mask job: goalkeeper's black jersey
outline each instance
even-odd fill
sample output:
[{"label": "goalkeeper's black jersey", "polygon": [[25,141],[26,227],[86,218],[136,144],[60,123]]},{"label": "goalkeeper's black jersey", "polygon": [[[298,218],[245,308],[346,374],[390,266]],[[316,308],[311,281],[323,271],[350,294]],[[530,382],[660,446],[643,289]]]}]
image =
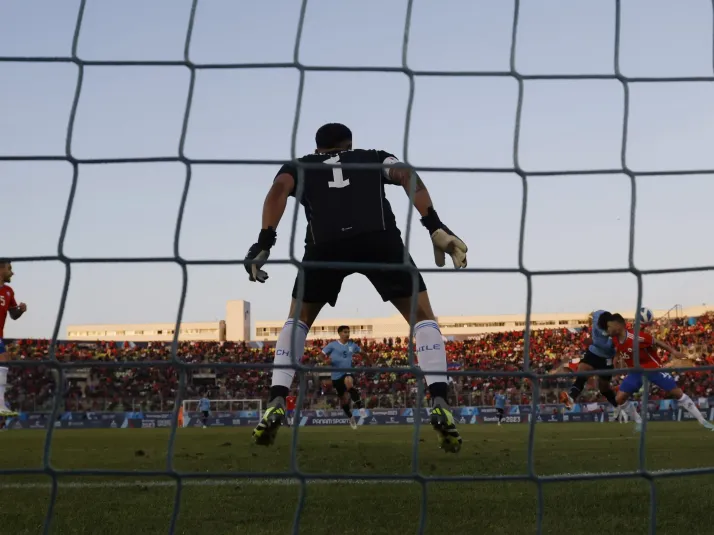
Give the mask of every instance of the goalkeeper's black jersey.
[{"label": "goalkeeper's black jersey", "polygon": [[[303,167],[299,173],[297,164],[285,164],[277,174],[289,173],[295,180],[295,187],[291,195],[296,197],[300,191],[300,181],[303,181],[299,202],[303,205],[308,225],[306,233],[306,244],[319,244],[331,242],[370,232],[385,230],[398,231],[394,214],[385,195],[384,184],[393,184],[388,178],[388,168],[352,169],[347,164],[372,164],[395,163],[397,159],[389,153],[379,150],[345,150],[319,154],[312,154],[299,158],[298,162],[313,164],[327,163],[324,167]],[[335,167],[329,164],[345,164]]]}]

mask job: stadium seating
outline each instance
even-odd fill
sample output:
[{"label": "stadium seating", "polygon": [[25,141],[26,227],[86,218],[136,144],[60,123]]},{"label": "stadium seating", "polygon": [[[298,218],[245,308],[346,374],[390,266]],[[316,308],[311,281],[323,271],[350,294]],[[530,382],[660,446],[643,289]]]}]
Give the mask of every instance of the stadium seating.
[{"label": "stadium seating", "polygon": [[[95,368],[72,371],[65,387],[65,410],[167,410],[173,407],[178,385],[178,372],[172,368]],[[208,388],[213,399],[267,399],[271,370],[211,370],[210,364],[220,362],[262,363],[272,361],[272,348],[240,343],[186,342],[179,345],[179,357],[186,362],[206,363],[207,381],[191,377],[183,399],[196,399],[201,391]],[[523,368],[523,332],[482,334],[467,340],[446,342],[450,370],[485,370],[515,371]],[[170,359],[170,346],[157,342],[141,345],[112,342],[64,343],[58,345],[57,354],[61,361],[140,361]],[[697,355],[697,365],[714,364],[714,348],[711,337],[714,326],[714,313],[695,319],[676,319],[659,322],[656,335],[682,350]],[[531,362],[534,370],[545,375],[564,357],[578,358],[588,336],[588,330],[552,329],[533,331],[531,337]],[[411,374],[370,373],[357,375],[357,382],[370,407],[393,407],[416,406],[416,380]],[[51,407],[55,385],[51,375],[45,368],[14,368],[10,371],[8,396],[11,403],[23,410],[43,410]],[[453,396],[459,405],[491,404],[495,390],[508,387],[511,402],[531,403],[529,383],[512,377],[458,377],[454,378]],[[408,356],[406,341],[398,339],[390,340],[359,340],[364,355],[368,355],[373,366],[406,367]],[[306,407],[335,406],[336,402],[329,387],[323,380],[326,373],[309,374]],[[713,374],[691,371],[680,378],[682,386],[694,397],[707,397],[714,393],[714,378]],[[46,359],[49,343],[45,340],[18,340],[8,346],[13,359]],[[541,403],[556,402],[558,389],[570,384],[568,379],[550,379],[546,377],[541,386]],[[303,362],[315,365],[325,364],[320,350],[327,341],[315,340],[309,342]],[[585,393],[586,401],[600,400],[599,393],[593,389]],[[651,396],[656,400],[660,394],[654,389]]]}]

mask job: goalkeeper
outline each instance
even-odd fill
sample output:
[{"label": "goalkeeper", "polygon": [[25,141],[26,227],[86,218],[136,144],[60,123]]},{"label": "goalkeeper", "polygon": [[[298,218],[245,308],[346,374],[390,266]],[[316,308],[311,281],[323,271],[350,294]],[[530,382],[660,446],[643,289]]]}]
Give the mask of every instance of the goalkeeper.
[{"label": "goalkeeper", "polygon": [[[459,452],[462,441],[447,403],[447,367],[445,346],[432,309],[424,281],[420,274],[405,269],[406,263],[415,264],[406,250],[384,189],[384,185],[400,185],[409,193],[414,186],[414,205],[432,240],[436,265],[443,268],[448,253],[456,269],[467,267],[467,245],[439,220],[428,191],[418,176],[391,154],[381,150],[352,149],[352,132],[343,124],[331,123],[323,126],[316,132],[316,152],[298,159],[298,163],[309,164],[299,171],[296,163],[286,164],[279,170],[265,199],[262,215],[262,228],[257,241],[248,251],[245,266],[251,281],[264,283],[269,277],[262,269],[276,240],[276,230],[285,210],[288,198],[301,192],[299,202],[304,206],[307,223],[304,257],[304,292],[299,293],[299,277],[295,280],[289,316],[277,339],[274,364],[291,365],[291,340],[295,339],[296,361],[301,361],[308,332],[325,304],[335,305],[344,279],[354,273],[365,274],[384,301],[390,301],[406,320],[410,321],[412,297],[416,291],[416,323],[414,328],[419,365],[423,371],[432,402],[431,425],[437,433],[440,447],[448,452]],[[293,381],[295,370],[284,368],[273,370],[268,408],[252,434],[258,445],[271,445],[285,415],[285,400]],[[317,263],[336,262],[358,264],[334,269]],[[365,263],[393,264],[395,269],[358,266]],[[348,164],[372,164],[373,168],[350,168]],[[302,301],[298,320],[294,317],[299,297]]]}]

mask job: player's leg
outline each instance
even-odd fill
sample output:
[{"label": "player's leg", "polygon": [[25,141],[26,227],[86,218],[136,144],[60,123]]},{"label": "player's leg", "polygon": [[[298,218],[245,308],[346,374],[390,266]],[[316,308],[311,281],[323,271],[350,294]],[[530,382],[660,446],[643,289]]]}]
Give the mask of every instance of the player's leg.
[{"label": "player's leg", "polygon": [[[417,293],[415,316],[414,334],[419,367],[425,374],[425,379],[432,401],[431,420],[432,426],[439,436],[440,447],[446,451],[455,453],[460,450],[462,440],[454,423],[454,419],[447,402],[448,390],[446,353],[441,332],[435,318],[421,273],[402,270],[384,268],[377,270],[360,270],[370,281],[385,302],[390,301],[402,315],[408,323],[412,321],[412,310],[413,294]],[[413,260],[405,251],[405,247],[399,233],[380,232],[362,236],[361,250],[355,252],[356,261],[363,262],[404,265],[406,259],[410,266],[415,267]]]},{"label": "player's leg", "polygon": [[[334,306],[340,291],[343,279],[350,273],[338,270],[306,268],[303,273],[304,290],[301,296],[299,292],[300,275],[295,281],[289,315],[278,337],[275,348],[274,365],[285,366],[294,365],[291,356],[295,352],[295,360],[299,363],[303,356],[306,338],[311,327],[326,302]],[[286,401],[295,373],[295,369],[286,367],[273,369],[268,405],[261,420],[253,431],[253,437],[256,444],[268,446],[274,442],[278,429],[285,419],[286,413]],[[324,249],[307,248],[302,261],[330,261],[329,252]],[[300,303],[297,321],[294,319]],[[302,297],[302,302],[297,302],[298,297]]]},{"label": "player's leg", "polygon": [[338,394],[343,411],[347,417],[349,424],[353,429],[357,429],[358,426],[357,422],[352,413],[352,400],[349,392],[352,387],[353,389],[353,376],[349,374],[345,374],[338,380],[334,383]]},{"label": "player's leg", "polygon": [[[575,402],[584,389],[588,379],[588,377],[584,375],[582,376],[577,376],[570,388],[567,392],[563,391],[560,395],[560,402],[566,405],[567,409],[573,409]],[[579,372],[594,371],[599,364],[598,357],[590,354],[590,352],[586,352],[579,364],[577,370]]]},{"label": "player's leg", "polygon": [[[612,375],[599,375],[598,378],[598,385],[600,393],[607,399],[609,403],[615,407],[619,406],[618,405],[616,399],[616,394],[611,385]],[[606,367],[600,369],[612,369],[612,365],[607,365]]]},{"label": "player's leg", "polygon": [[354,379],[352,375],[348,373],[343,376],[344,384],[344,392],[342,396],[343,400],[343,410],[345,406],[348,407],[347,413],[351,418],[352,414],[352,397],[351,392],[354,388]]},{"label": "player's leg", "polygon": [[504,409],[500,408],[497,408],[498,425],[500,426],[502,422],[504,414]]},{"label": "player's leg", "polygon": [[[280,332],[275,348],[274,365],[283,366],[290,366],[294,364],[291,355],[295,353],[295,360],[299,363],[303,357],[305,342],[310,328],[325,303],[302,303],[298,321],[294,319],[295,311],[298,303],[294,298],[291,303],[289,317]],[[263,416],[253,432],[253,437],[256,444],[268,446],[273,444],[278,429],[284,422],[286,415],[286,400],[296,372],[294,368],[273,368],[272,378],[268,404]]]},{"label": "player's leg", "polygon": [[352,415],[351,410],[351,404],[350,399],[347,393],[347,377],[348,376],[344,375],[340,377],[332,380],[333,386],[336,392],[340,402],[341,407],[343,411],[348,418],[351,418]]},{"label": "player's leg", "polygon": [[625,378],[620,385],[618,393],[616,395],[616,402],[622,412],[626,414],[630,420],[635,422],[635,431],[640,432],[642,424],[642,419],[635,406],[630,400],[633,394],[641,389],[643,383],[641,373],[630,373]]},{"label": "player's leg", "polygon": [[345,384],[347,389],[347,393],[350,398],[352,403],[352,407],[358,409],[361,417],[366,417],[366,412],[363,405],[360,392],[358,388],[354,386],[354,377],[348,374],[345,378]]},{"label": "player's leg", "polygon": [[[462,439],[455,425],[455,421],[447,401],[448,397],[447,368],[446,353],[442,335],[432,310],[428,294],[420,276],[420,291],[417,296],[416,314],[414,332],[416,352],[419,366],[425,374],[425,379],[431,399],[431,425],[439,435],[440,447],[446,451],[455,453],[459,451],[462,443]],[[412,297],[398,297],[390,300],[408,322],[411,317]]]},{"label": "player's leg", "polygon": [[668,372],[657,372],[649,375],[649,379],[651,382],[677,399],[679,406],[683,408],[693,416],[701,425],[710,430],[714,430],[714,426],[703,416],[694,402],[676,383],[675,379]]},{"label": "player's leg", "polygon": [[8,369],[5,365],[5,363],[8,359],[5,345],[2,339],[0,339],[0,416],[5,417],[13,416],[17,415],[17,412],[10,410],[7,404],[5,396],[6,387],[7,383]]}]

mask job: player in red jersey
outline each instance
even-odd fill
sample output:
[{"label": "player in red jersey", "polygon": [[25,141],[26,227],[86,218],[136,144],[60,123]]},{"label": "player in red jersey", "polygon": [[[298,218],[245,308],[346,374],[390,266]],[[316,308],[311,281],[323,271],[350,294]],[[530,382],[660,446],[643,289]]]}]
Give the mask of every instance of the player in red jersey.
[{"label": "player in red jersey", "polygon": [[[634,346],[635,336],[633,332],[627,328],[624,318],[619,314],[612,314],[606,313],[599,318],[598,327],[607,330],[613,341],[616,350],[622,357],[626,366],[631,368],[635,366],[634,357]],[[690,397],[679,388],[675,380],[669,373],[661,371],[648,374],[648,380],[677,399],[680,406],[687,410],[705,429],[714,431],[714,426],[705,419]],[[658,353],[658,348],[664,349],[677,358],[685,356],[671,346],[654,338],[650,334],[641,332],[638,337],[640,367],[644,369],[661,369],[662,367]],[[643,372],[629,372],[621,384],[616,398],[618,405],[627,415],[636,422],[636,430],[641,429],[641,418],[629,398],[643,387]]]},{"label": "player in red jersey", "polygon": [[288,425],[292,425],[293,421],[294,414],[296,406],[296,398],[293,394],[286,397],[286,409],[287,413]]},{"label": "player in red jersey", "polygon": [[[7,285],[11,280],[13,275],[11,262],[6,260],[0,260],[0,362],[7,362],[6,348],[3,341],[4,335],[4,326],[8,315],[14,320],[18,319],[26,312],[27,308],[25,303],[17,304],[14,293],[11,287]],[[7,381],[8,368],[4,366],[0,366],[0,417],[14,416],[18,414],[8,408],[5,398],[5,392]]]}]

